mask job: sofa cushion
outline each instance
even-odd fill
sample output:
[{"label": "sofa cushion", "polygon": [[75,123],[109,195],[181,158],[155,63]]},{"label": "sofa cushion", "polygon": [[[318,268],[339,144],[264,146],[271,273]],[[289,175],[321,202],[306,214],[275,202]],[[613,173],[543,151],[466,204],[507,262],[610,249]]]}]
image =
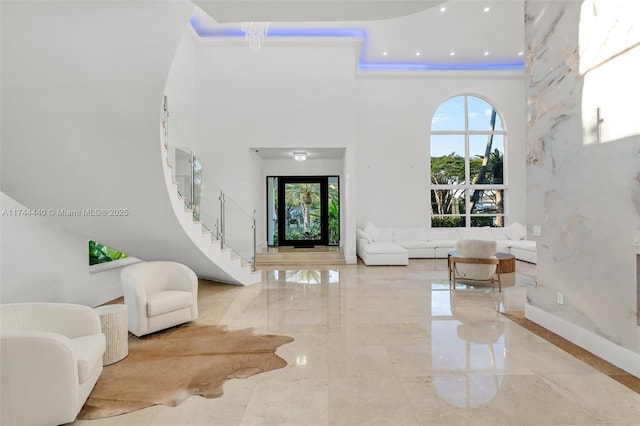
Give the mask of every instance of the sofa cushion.
[{"label": "sofa cushion", "polygon": [[508,226],[503,228],[505,235],[511,240],[520,240],[525,239],[526,235],[526,227],[518,222],[515,222]]},{"label": "sofa cushion", "polygon": [[404,241],[417,240],[424,241],[428,240],[426,231],[426,227],[417,227],[413,228],[394,228],[393,231],[394,241]]},{"label": "sofa cushion", "polygon": [[437,246],[432,242],[424,240],[400,240],[395,242],[397,243],[397,244],[407,249],[413,249],[430,248],[434,248]]},{"label": "sofa cushion", "polygon": [[385,227],[383,228],[378,228],[378,237],[377,241],[382,242],[392,242],[393,240],[393,229],[389,227]]},{"label": "sofa cushion", "polygon": [[377,242],[375,243],[369,244],[364,247],[364,251],[368,253],[374,254],[395,253],[407,253],[406,249],[395,243],[391,242]]},{"label": "sofa cushion", "polygon": [[461,238],[465,239],[486,240],[488,241],[495,240],[493,232],[491,227],[474,227],[470,228],[460,228],[460,234]]},{"label": "sofa cushion", "polygon": [[498,240],[497,243],[497,250],[498,252],[509,253],[509,249],[512,244],[512,240],[508,240],[504,239],[506,240]]},{"label": "sofa cushion", "polygon": [[372,222],[368,221],[367,221],[365,226],[364,231],[371,239],[371,241],[377,241],[378,239],[378,229]]},{"label": "sofa cushion", "polygon": [[106,349],[106,342],[104,334],[93,334],[91,335],[82,336],[70,339],[72,343],[77,359],[78,365],[78,369],[79,383],[82,384],[90,377],[93,369],[98,362],[102,365],[102,357]]},{"label": "sofa cushion", "polygon": [[503,227],[492,227],[491,230],[493,235],[493,239],[498,240],[496,241],[504,240],[508,240],[508,238],[505,232]]},{"label": "sofa cushion", "polygon": [[518,248],[531,251],[536,251],[536,241],[530,240],[518,240],[516,241],[509,241],[509,246],[512,247]]},{"label": "sofa cushion", "polygon": [[191,306],[193,302],[193,295],[190,291],[171,290],[169,291],[162,291],[147,295],[147,313],[149,317],[155,316],[181,309],[186,308]]},{"label": "sofa cushion", "polygon": [[439,248],[451,248],[451,249],[455,248],[456,242],[458,240],[431,240],[429,241],[434,247]]},{"label": "sofa cushion", "polygon": [[357,236],[360,240],[360,238],[366,239],[369,242],[373,242],[373,240],[371,236],[362,229],[357,228]]},{"label": "sofa cushion", "polygon": [[430,228],[427,232],[428,236],[428,240],[432,241],[441,240],[439,241],[446,240],[457,240],[461,238],[458,229],[454,228],[448,228]]}]

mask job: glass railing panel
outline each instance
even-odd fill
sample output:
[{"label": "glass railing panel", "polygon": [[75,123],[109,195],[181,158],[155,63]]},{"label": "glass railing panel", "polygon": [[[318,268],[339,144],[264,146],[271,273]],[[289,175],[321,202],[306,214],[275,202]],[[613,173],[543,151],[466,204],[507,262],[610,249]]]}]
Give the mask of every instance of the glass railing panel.
[{"label": "glass railing panel", "polygon": [[167,148],[167,164],[171,169],[171,177],[172,181],[176,181],[175,176],[176,154],[175,149],[172,145],[168,145]]},{"label": "glass railing panel", "polygon": [[199,221],[201,220],[201,204],[202,182],[202,177],[203,171],[202,166],[198,158],[192,155],[192,198],[191,207],[194,220]]},{"label": "glass railing panel", "polygon": [[179,148],[173,148],[175,161],[173,169],[174,176],[174,180],[177,184],[178,194],[182,197],[184,197],[185,205],[189,208],[191,208],[193,198],[193,186],[192,157],[191,152],[183,150]]},{"label": "glass railing panel", "polygon": [[165,130],[166,134],[166,137],[167,161],[172,169],[172,179],[176,182],[176,165],[180,158],[177,156],[185,152],[191,152],[188,146],[189,146],[182,130],[179,124],[172,114],[167,118],[167,126]]},{"label": "glass railing panel", "polygon": [[185,139],[179,124],[175,118],[170,114],[167,120],[166,135],[167,161],[171,169],[171,179],[177,183],[180,196],[185,197],[185,204],[190,208],[193,202],[192,173],[192,156]]},{"label": "glass railing panel", "polygon": [[224,246],[229,248],[249,263],[253,263],[254,257],[254,221],[253,217],[240,208],[232,199],[224,198],[224,207]]},{"label": "glass railing panel", "polygon": [[[200,185],[195,185],[194,188],[198,188],[194,195],[194,200],[198,199],[198,219],[204,227],[210,231],[214,240],[219,240],[221,229],[221,205],[220,196],[221,192],[219,187],[214,182],[209,169],[202,166],[198,174],[201,182]],[[196,210],[194,208],[194,216]]]},{"label": "glass railing panel", "polygon": [[167,151],[167,163],[172,167],[175,163],[175,157],[173,147],[178,146],[178,131],[174,137],[173,130],[179,128],[172,116],[167,113],[162,119],[167,121],[162,123],[162,130],[164,133],[164,144]]},{"label": "glass railing panel", "polygon": [[211,171],[196,158],[188,147],[188,141],[178,122],[172,113],[163,116],[161,127],[164,143],[167,150],[167,163],[171,167],[172,179],[177,185],[179,196],[184,197],[186,206],[192,209],[194,219],[200,221],[201,225],[210,231],[214,240],[223,240],[224,247],[230,249],[246,262],[253,263],[255,254],[255,236],[254,232],[255,222],[253,217],[244,211],[232,200],[227,198],[223,205],[221,189],[215,184]]}]

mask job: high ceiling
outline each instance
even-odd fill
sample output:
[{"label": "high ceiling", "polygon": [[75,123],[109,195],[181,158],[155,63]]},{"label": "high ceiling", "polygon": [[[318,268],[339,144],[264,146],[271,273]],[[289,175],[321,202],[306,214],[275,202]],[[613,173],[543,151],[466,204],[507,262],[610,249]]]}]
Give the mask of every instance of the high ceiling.
[{"label": "high ceiling", "polygon": [[240,26],[242,22],[256,21],[269,22],[269,34],[265,43],[277,37],[327,37],[339,35],[357,37],[364,40],[360,61],[360,69],[461,69],[482,70],[491,69],[518,70],[523,68],[524,34],[524,0],[451,0],[447,1],[355,0],[268,0],[258,1],[238,0],[230,1],[208,0],[193,0],[198,7],[191,23],[199,34],[216,37],[237,37],[241,35]]}]

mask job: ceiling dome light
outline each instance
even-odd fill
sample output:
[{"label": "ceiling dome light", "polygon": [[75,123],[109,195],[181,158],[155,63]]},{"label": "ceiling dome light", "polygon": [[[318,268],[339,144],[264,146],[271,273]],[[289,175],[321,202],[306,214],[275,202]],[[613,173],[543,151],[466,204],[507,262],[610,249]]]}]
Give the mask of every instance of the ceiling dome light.
[{"label": "ceiling dome light", "polygon": [[489,51],[485,51],[484,54],[484,56],[488,56],[489,55]]},{"label": "ceiling dome light", "polygon": [[524,52],[523,51],[519,51],[521,52],[518,52],[518,56],[522,56]]},{"label": "ceiling dome light", "polygon": [[440,12],[445,12],[446,11],[446,7],[441,7],[440,10]]},{"label": "ceiling dome light", "polygon": [[453,52],[450,52],[450,56],[455,56],[455,52],[451,51]]},{"label": "ceiling dome light", "polygon": [[486,13],[488,12],[492,9],[490,7],[486,7],[482,10]]},{"label": "ceiling dome light", "polygon": [[383,57],[384,56],[387,56],[388,52],[386,51],[382,52]]},{"label": "ceiling dome light", "polygon": [[417,53],[416,51],[416,56],[420,56],[421,54],[422,53],[418,51]]},{"label": "ceiling dome light", "polygon": [[305,152],[293,152],[293,156],[296,161],[305,161],[307,157],[307,153]]}]

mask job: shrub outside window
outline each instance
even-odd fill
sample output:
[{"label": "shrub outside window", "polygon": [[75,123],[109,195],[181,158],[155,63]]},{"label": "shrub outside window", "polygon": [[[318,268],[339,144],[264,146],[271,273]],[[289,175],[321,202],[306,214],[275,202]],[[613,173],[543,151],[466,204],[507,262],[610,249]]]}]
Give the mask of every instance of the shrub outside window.
[{"label": "shrub outside window", "polygon": [[127,258],[128,255],[112,248],[92,240],[89,240],[89,265],[95,265],[110,262],[121,259]]}]

